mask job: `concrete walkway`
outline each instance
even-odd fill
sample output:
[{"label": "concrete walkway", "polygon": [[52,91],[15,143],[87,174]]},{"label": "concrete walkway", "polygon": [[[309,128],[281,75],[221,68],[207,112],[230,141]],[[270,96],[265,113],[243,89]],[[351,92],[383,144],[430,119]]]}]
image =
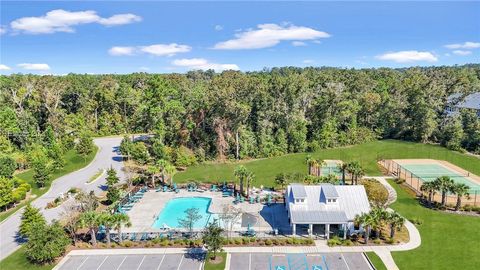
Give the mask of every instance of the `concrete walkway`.
[{"label": "concrete walkway", "polygon": [[[405,251],[415,249],[421,245],[421,237],[419,232],[417,228],[410,221],[406,220],[405,225],[409,233],[409,242],[398,245],[388,246],[377,246],[379,247],[372,246],[370,251],[375,252],[380,258],[388,269],[395,270],[399,269],[392,257],[391,252],[394,251]],[[365,176],[365,178],[372,178],[378,180],[387,189],[389,194],[387,204],[388,205],[396,201],[397,195],[395,189],[390,185],[386,179],[387,177],[380,176],[376,177]],[[394,209],[388,208],[389,211],[393,211]]]},{"label": "concrete walkway", "polygon": [[[124,174],[122,170],[123,164],[118,148],[122,139],[121,137],[111,137],[107,138],[98,138],[93,140],[99,149],[93,161],[85,167],[81,169],[54,180],[49,190],[42,196],[34,200],[31,204],[40,209],[45,218],[50,221],[54,219],[58,219],[65,210],[62,206],[50,209],[45,209],[45,206],[61,194],[67,192],[71,187],[76,187],[88,192],[93,190],[96,194],[100,194],[103,190],[106,181],[104,175],[93,183],[87,184],[88,180],[100,170],[112,167],[117,171],[117,174],[121,180],[124,180]],[[17,233],[21,218],[22,211],[21,209],[0,223],[0,260],[2,260],[20,247],[21,240]]]}]

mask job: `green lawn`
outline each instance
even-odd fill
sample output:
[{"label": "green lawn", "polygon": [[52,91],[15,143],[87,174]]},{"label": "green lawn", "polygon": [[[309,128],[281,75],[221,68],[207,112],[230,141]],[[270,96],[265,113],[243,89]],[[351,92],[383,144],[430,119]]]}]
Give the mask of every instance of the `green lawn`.
[{"label": "green lawn", "polygon": [[374,266],[376,270],[387,270],[386,266],[384,264],[378,255],[374,252],[366,252],[366,254],[371,262]]},{"label": "green lawn", "polygon": [[[327,159],[336,159],[346,161],[358,160],[366,170],[367,175],[380,175],[380,170],[376,163],[378,159],[423,158],[428,158],[446,160],[461,167],[475,174],[480,175],[480,159],[475,157],[448,150],[448,149],[438,146],[392,140],[382,140],[349,147],[321,150],[314,153],[310,153],[314,158]],[[306,173],[307,169],[305,159],[308,153],[296,153],[272,158],[221,164],[217,163],[196,165],[198,166],[189,167],[185,172],[180,172],[174,176],[175,182],[186,182],[194,180],[199,181],[222,181],[227,180],[231,181],[234,179],[233,172],[235,167],[240,164],[244,164],[249,169],[255,173],[256,177],[254,185],[258,186],[262,184],[266,186],[273,186],[275,176],[279,173],[283,172],[287,173],[296,172]]]},{"label": "green lawn", "polygon": [[[222,261],[222,262],[218,264],[214,264],[210,263],[208,259],[206,261],[204,266],[204,270],[223,270],[225,269],[226,257],[226,253],[224,252],[220,252],[222,253],[217,253],[217,256],[221,256],[223,260]],[[1,270],[1,266],[0,268]]]},{"label": "green lawn", "polygon": [[0,269],[5,270],[50,270],[56,265],[49,265],[41,266],[34,264],[30,263],[27,259],[24,253],[24,248],[22,247],[16,251],[6,258],[4,260],[0,261]]},{"label": "green lawn", "polygon": [[[92,161],[95,156],[98,149],[97,148],[85,159],[77,154],[75,150],[69,150],[65,155],[65,160],[66,162],[64,168],[55,171],[52,175],[52,179],[56,179],[71,172],[75,171],[84,167]],[[42,195],[47,192],[50,186],[51,182],[47,183],[47,185],[43,188],[38,188],[33,179],[33,170],[29,170],[22,173],[15,175],[18,177],[28,182],[32,187],[31,193],[36,196],[36,198]],[[8,210],[10,211],[0,213],[0,222],[7,218],[14,213],[19,209],[27,204],[28,202],[33,200],[34,198],[18,205],[13,209]]]},{"label": "green lawn", "polygon": [[396,202],[391,207],[409,219],[416,217],[423,220],[423,224],[418,226],[422,239],[422,243],[420,247],[411,251],[393,252],[392,254],[397,266],[402,269],[479,269],[480,263],[480,217],[465,216],[440,212],[428,209],[420,205],[415,198],[402,187],[390,180],[390,184],[394,187],[397,192],[398,197]]}]

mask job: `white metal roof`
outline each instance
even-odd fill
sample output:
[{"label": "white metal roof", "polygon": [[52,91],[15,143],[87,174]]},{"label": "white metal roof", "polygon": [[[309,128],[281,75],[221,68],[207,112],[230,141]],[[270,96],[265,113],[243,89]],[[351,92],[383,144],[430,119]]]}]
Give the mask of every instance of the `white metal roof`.
[{"label": "white metal roof", "polygon": [[[365,213],[370,211],[370,207],[364,186],[360,185],[347,185],[343,186],[339,185],[324,184],[320,185],[303,185],[306,195],[306,199],[304,203],[294,203],[290,194],[286,197],[288,201],[287,206],[289,210],[292,223],[313,223],[317,224],[326,223],[342,223],[346,221],[352,221],[357,214]],[[327,203],[325,199],[320,195],[328,189],[327,193],[332,192],[330,189],[334,189],[337,195],[336,202]],[[292,187],[297,185],[290,185],[287,189],[287,193],[291,193]]]},{"label": "white metal roof", "polygon": [[307,195],[305,189],[303,185],[299,184],[293,184],[291,185],[291,189],[294,198],[306,198]]}]

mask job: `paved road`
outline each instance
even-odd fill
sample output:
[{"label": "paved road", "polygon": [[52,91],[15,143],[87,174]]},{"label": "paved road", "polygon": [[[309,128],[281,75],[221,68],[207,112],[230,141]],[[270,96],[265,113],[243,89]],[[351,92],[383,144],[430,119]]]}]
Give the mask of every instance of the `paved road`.
[{"label": "paved road", "polygon": [[[91,177],[101,169],[106,169],[112,167],[117,170],[117,174],[121,180],[124,180],[124,172],[121,170],[122,166],[121,158],[118,147],[122,139],[121,137],[114,137],[110,138],[98,138],[93,141],[99,148],[98,152],[93,161],[87,166],[82,169],[56,179],[52,184],[50,190],[42,196],[36,199],[31,205],[40,208],[47,220],[58,219],[64,209],[60,206],[56,208],[45,210],[45,206],[61,194],[66,192],[72,187],[78,187],[88,192],[94,190],[96,194],[101,193],[105,183],[105,174],[99,179],[92,184],[85,184]],[[0,225],[0,261],[19,248],[19,243],[17,237],[17,232],[20,221],[22,210],[16,213],[5,220]]]}]

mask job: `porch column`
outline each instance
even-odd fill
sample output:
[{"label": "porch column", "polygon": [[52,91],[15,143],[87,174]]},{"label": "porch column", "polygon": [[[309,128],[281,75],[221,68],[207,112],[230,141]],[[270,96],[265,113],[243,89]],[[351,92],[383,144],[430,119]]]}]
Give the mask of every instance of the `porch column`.
[{"label": "porch column", "polygon": [[313,224],[309,224],[309,236],[312,237],[313,233]]},{"label": "porch column", "polygon": [[330,239],[329,238],[330,224],[326,224],[325,227],[326,225],[325,230],[325,232],[326,236],[325,234],[326,239]]},{"label": "porch column", "polygon": [[343,224],[344,233],[343,237],[344,241],[346,239],[347,229],[347,224]]},{"label": "porch column", "polygon": [[296,235],[296,224],[294,223],[292,223],[292,235]]}]

